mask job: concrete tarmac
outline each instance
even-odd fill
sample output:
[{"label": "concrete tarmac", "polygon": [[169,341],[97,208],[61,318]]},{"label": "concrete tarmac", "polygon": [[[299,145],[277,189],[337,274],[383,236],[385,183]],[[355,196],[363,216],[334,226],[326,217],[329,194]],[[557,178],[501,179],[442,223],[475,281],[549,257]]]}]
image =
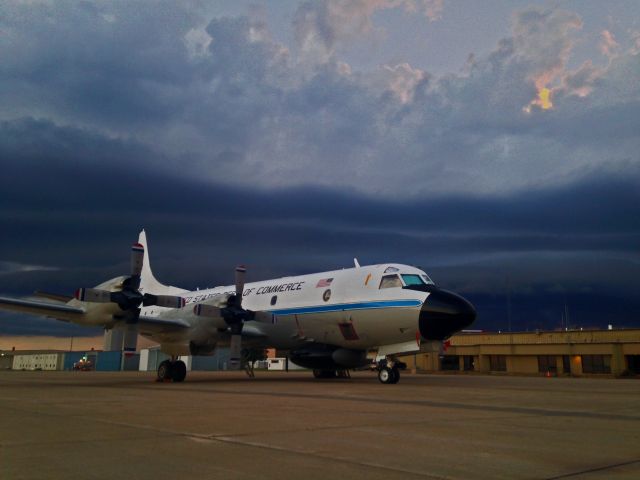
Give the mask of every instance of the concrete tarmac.
[{"label": "concrete tarmac", "polygon": [[122,478],[145,479],[292,479],[551,479],[640,478],[640,380],[453,375],[403,375],[399,385],[381,385],[373,373],[358,372],[350,379],[314,380],[308,372],[257,372],[256,379],[250,379],[242,372],[190,372],[184,384],[155,383],[153,373],[123,372],[0,372],[0,479],[105,479]]}]

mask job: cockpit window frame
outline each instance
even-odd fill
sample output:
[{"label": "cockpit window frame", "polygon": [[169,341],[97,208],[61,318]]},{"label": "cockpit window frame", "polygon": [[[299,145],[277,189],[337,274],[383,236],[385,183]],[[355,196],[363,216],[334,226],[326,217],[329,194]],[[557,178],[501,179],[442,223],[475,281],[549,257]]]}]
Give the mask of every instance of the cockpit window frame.
[{"label": "cockpit window frame", "polygon": [[[403,283],[400,277],[397,273],[392,273],[394,274],[384,275],[382,276],[379,285],[379,290],[383,289],[392,288],[401,288],[403,287]],[[385,280],[393,279],[392,278],[398,281],[396,282],[398,283],[390,284],[385,283]]]},{"label": "cockpit window frame", "polygon": [[[400,274],[404,286],[422,285],[426,284],[424,279],[421,274],[410,273]],[[409,283],[408,280],[415,280],[411,283]],[[406,277],[412,277],[408,279]]]},{"label": "cockpit window frame", "polygon": [[435,282],[431,279],[429,275],[425,273],[420,274],[420,275],[425,283],[428,285],[435,285]]}]

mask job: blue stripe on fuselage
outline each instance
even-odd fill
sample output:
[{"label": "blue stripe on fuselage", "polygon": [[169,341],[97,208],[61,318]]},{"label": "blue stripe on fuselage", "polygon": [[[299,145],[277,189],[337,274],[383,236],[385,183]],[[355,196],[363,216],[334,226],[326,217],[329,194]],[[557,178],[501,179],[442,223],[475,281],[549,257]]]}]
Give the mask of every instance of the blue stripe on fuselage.
[{"label": "blue stripe on fuselage", "polygon": [[416,300],[398,300],[394,301],[377,301],[341,304],[313,306],[305,307],[291,308],[276,310],[270,310],[270,312],[276,315],[287,315],[300,314],[319,313],[340,311],[355,310],[377,309],[384,308],[409,307],[417,307],[422,305],[422,301]]}]

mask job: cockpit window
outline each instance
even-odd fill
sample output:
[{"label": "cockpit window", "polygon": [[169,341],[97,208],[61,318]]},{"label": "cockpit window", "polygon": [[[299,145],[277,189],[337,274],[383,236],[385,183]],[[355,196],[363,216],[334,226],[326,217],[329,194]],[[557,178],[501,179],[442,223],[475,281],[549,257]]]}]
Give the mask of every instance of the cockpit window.
[{"label": "cockpit window", "polygon": [[419,285],[424,285],[425,283],[421,276],[416,274],[403,274],[402,277],[406,286]]},{"label": "cockpit window", "polygon": [[422,274],[421,276],[422,278],[425,282],[426,283],[431,285],[435,285],[435,282],[426,274]]},{"label": "cockpit window", "polygon": [[381,280],[379,288],[380,289],[398,287],[402,287],[402,283],[398,275],[384,275]]}]

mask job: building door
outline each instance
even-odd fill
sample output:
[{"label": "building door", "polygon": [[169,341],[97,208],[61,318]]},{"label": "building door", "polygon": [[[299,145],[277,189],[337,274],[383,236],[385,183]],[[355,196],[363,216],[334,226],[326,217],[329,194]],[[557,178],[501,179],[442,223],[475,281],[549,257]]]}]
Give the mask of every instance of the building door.
[{"label": "building door", "polygon": [[627,369],[632,373],[637,375],[640,374],[640,355],[626,355],[627,365]]},{"label": "building door", "polygon": [[463,357],[464,367],[464,371],[474,371],[474,357],[470,355],[466,355]]}]

